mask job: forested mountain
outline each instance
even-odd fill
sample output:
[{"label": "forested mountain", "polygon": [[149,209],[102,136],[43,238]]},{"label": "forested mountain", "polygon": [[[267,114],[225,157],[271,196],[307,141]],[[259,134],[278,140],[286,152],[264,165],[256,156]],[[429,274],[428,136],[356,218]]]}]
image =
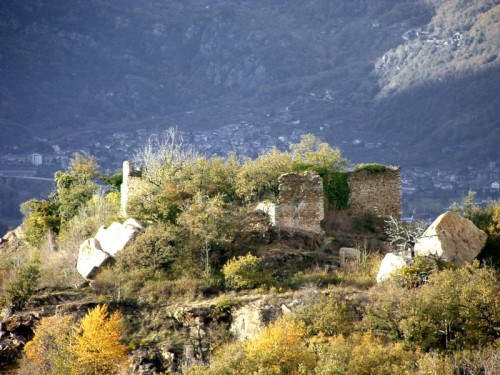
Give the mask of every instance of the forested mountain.
[{"label": "forested mountain", "polygon": [[[271,126],[271,136],[283,135],[295,129],[318,133],[332,144],[340,146],[347,157],[356,161],[368,160],[407,165],[452,165],[466,161],[471,165],[498,159],[500,91],[498,50],[500,35],[498,21],[500,7],[495,0],[421,0],[280,1],[276,0],[244,1],[112,1],[0,1],[0,68],[2,75],[0,117],[3,141],[0,148],[3,153],[40,148],[39,137],[62,143],[70,128],[82,141],[115,131],[142,128],[149,130],[176,125],[185,130],[212,129],[245,119],[257,127]],[[383,143],[376,153],[371,149],[352,147],[354,138]]]}]

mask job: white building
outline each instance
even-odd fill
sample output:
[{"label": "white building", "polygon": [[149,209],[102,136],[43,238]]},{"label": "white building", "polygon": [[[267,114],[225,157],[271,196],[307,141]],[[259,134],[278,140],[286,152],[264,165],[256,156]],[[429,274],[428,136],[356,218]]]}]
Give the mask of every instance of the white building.
[{"label": "white building", "polygon": [[37,153],[33,153],[28,156],[29,163],[30,161],[33,165],[38,166],[43,164],[43,157],[41,154]]}]

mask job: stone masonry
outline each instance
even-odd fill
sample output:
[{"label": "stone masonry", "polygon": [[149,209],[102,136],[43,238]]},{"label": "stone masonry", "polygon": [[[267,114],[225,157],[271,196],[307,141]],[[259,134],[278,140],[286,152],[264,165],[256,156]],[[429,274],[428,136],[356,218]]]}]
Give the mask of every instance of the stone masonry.
[{"label": "stone masonry", "polygon": [[284,229],[299,230],[307,232],[318,233],[322,233],[321,222],[324,218],[324,202],[323,183],[322,179],[319,175],[312,173],[304,174],[285,174],[279,177],[279,199],[275,211],[275,218],[276,226]]},{"label": "stone masonry", "polygon": [[[270,202],[262,202],[256,209],[269,215],[270,223],[275,227],[289,230],[315,233],[319,234],[323,232],[321,225],[326,213],[332,210],[331,214],[335,214],[335,210],[325,203],[322,178],[315,173],[310,172],[303,174],[285,174],[279,177],[279,196],[277,204]],[[399,167],[387,167],[386,171],[373,172],[371,173],[365,170],[348,173],[348,183],[350,191],[347,213],[352,218],[369,212],[379,216],[392,216],[399,219],[401,214],[402,200],[401,192],[400,171]],[[123,166],[123,181],[121,189],[121,216],[127,217],[128,206],[135,196],[139,196],[144,189],[144,182],[141,177],[141,170],[134,168],[132,161],[124,161]]]},{"label": "stone masonry", "polygon": [[140,169],[135,169],[132,161],[123,161],[123,181],[121,187],[121,197],[120,214],[123,218],[128,216],[127,209],[129,204],[131,200],[137,193],[141,189],[141,185],[143,185],[142,177],[142,173]]},{"label": "stone masonry", "polygon": [[350,189],[349,202],[349,207],[347,210],[350,216],[357,216],[369,212],[379,216],[385,217],[392,216],[399,219],[401,215],[402,205],[402,201],[400,175],[400,167],[387,167],[386,171],[374,172],[371,173],[365,170],[349,173],[348,180],[348,184]]}]

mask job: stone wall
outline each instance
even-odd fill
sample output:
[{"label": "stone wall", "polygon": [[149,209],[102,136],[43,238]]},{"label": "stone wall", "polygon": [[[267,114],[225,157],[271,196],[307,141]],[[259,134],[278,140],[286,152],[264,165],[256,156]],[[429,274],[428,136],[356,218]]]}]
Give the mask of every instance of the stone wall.
[{"label": "stone wall", "polygon": [[140,169],[135,168],[132,161],[124,161],[122,173],[123,173],[123,181],[121,187],[121,197],[120,214],[123,218],[128,216],[128,207],[131,200],[142,188],[140,187],[144,185],[142,178],[142,173]]},{"label": "stone wall", "polygon": [[[276,205],[270,202],[261,203],[256,209],[268,215],[272,225],[284,229],[316,233],[322,233],[321,223],[325,218],[325,212],[330,217],[336,213],[325,202],[322,178],[315,173],[310,172],[303,174],[284,174],[279,179],[279,199]],[[399,219],[401,214],[402,200],[401,192],[400,171],[399,167],[387,167],[386,171],[374,172],[369,172],[365,170],[348,173],[348,183],[350,191],[349,200],[349,208],[343,211],[349,216],[354,217],[370,212],[378,216],[392,216]],[[134,167],[132,161],[124,161],[123,166],[123,181],[121,189],[121,215],[127,218],[130,202],[145,189],[145,184],[141,177],[141,170]]]},{"label": "stone wall", "polygon": [[275,209],[275,223],[277,227],[285,229],[298,230],[307,232],[322,233],[321,222],[324,218],[324,198],[322,178],[318,175],[313,173],[307,173],[305,174],[288,174],[282,175],[279,179],[279,198],[278,203]]},{"label": "stone wall", "polygon": [[350,216],[357,216],[369,212],[379,216],[392,216],[399,219],[401,214],[402,206],[400,171],[399,167],[387,167],[386,171],[374,172],[369,172],[365,170],[349,173],[348,182],[350,190],[349,201],[349,207],[347,211]]}]

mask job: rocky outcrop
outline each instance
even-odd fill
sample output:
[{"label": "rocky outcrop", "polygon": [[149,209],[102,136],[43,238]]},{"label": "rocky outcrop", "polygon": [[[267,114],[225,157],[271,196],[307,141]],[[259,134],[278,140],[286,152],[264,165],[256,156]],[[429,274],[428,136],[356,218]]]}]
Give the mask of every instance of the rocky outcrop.
[{"label": "rocky outcrop", "polygon": [[99,229],[95,237],[84,241],[80,246],[77,263],[77,271],[86,279],[93,279],[100,268],[113,258],[116,254],[135,238],[135,237],[143,228],[140,223],[133,219],[128,219],[122,224],[114,221],[107,229],[103,226]]},{"label": "rocky outcrop", "polygon": [[34,327],[41,318],[41,314],[38,312],[27,312],[13,313],[8,307],[2,310],[0,317],[0,369],[6,369],[22,356],[22,350],[25,344],[33,338],[34,334]]},{"label": "rocky outcrop", "polygon": [[376,278],[377,284],[390,278],[393,273],[398,270],[407,265],[407,263],[404,257],[393,253],[389,253],[385,255],[382,261],[378,272]]},{"label": "rocky outcrop", "polygon": [[0,238],[0,249],[2,249],[11,250],[16,249],[19,244],[20,239],[22,235],[20,226],[19,227],[15,229],[6,233],[3,237]]},{"label": "rocky outcrop", "polygon": [[242,306],[232,313],[232,322],[230,328],[230,330],[237,341],[242,341],[254,338],[256,335],[272,321],[276,319],[282,312],[282,308],[270,304],[263,300],[256,300]]},{"label": "rocky outcrop", "polygon": [[487,234],[479,229],[469,220],[464,218],[457,213],[448,211],[439,216],[427,229],[417,241],[414,248],[415,255],[422,256],[429,256],[434,257],[457,264],[462,264],[471,262],[480,252],[484,246],[487,238]]}]

